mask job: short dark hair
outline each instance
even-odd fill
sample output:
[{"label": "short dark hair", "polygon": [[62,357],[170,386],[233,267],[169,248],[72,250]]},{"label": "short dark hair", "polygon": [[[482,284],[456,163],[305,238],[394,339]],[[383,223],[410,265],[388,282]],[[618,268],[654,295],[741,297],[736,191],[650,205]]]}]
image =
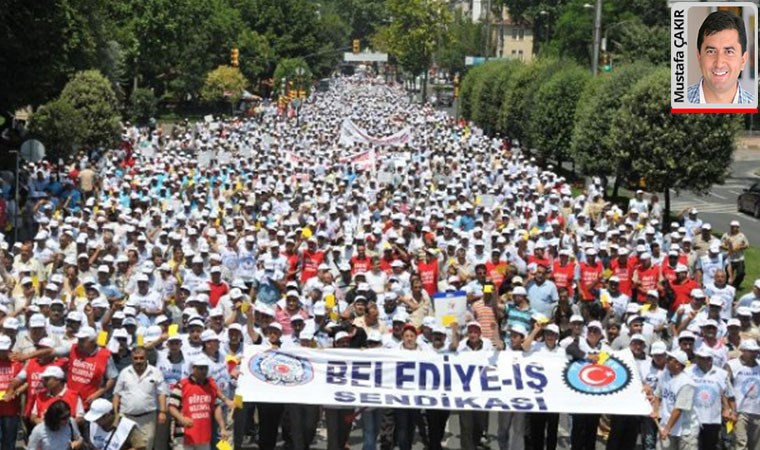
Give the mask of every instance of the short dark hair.
[{"label": "short dark hair", "polygon": [[70,418],[71,414],[70,406],[63,400],[57,400],[50,405],[44,415],[44,423],[47,428],[52,431],[57,431],[62,427],[61,423],[65,418]]},{"label": "short dark hair", "polygon": [[726,30],[737,30],[739,39],[743,55],[747,50],[747,35],[743,19],[735,14],[724,10],[720,10],[709,14],[700,27],[698,34],[698,52],[701,52],[701,48],[704,38],[713,34]]}]

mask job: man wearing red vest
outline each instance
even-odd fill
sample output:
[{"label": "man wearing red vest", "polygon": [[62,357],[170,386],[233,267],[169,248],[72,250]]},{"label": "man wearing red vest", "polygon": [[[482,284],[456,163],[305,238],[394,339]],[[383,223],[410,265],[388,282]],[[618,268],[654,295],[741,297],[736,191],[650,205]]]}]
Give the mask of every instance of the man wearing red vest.
[{"label": "man wearing red vest", "polygon": [[648,291],[653,290],[658,290],[659,286],[660,272],[660,268],[652,263],[650,254],[645,252],[639,256],[640,265],[635,269],[633,282],[636,292],[633,298],[640,303],[644,303]]},{"label": "man wearing red vest", "polygon": [[[27,387],[26,392],[26,404],[23,416],[25,420],[29,420],[35,397],[45,392],[46,388],[42,378],[42,374],[48,366],[56,366],[62,369],[66,366],[67,358],[56,358],[54,354],[48,353],[28,360],[23,370],[17,376],[13,385],[13,389],[26,383]],[[48,337],[43,337],[36,345],[39,349],[48,348],[54,348],[54,341]]]},{"label": "man wearing red vest", "polygon": [[633,287],[632,283],[634,268],[633,260],[629,256],[629,252],[627,248],[623,247],[618,250],[618,257],[612,261],[610,267],[612,271],[612,275],[617,276],[619,280],[618,290],[630,298],[632,295]]},{"label": "man wearing red vest", "polygon": [[303,285],[310,279],[317,275],[319,266],[325,261],[325,252],[318,249],[316,239],[312,237],[307,240],[307,249],[301,252],[301,271],[300,280]]},{"label": "man wearing red vest", "polygon": [[84,412],[84,408],[81,396],[77,392],[70,389],[64,384],[65,376],[62,369],[53,365],[47,367],[41,376],[46,390],[35,397],[31,410],[31,420],[34,425],[41,423],[47,410],[51,404],[58,400],[64,400],[69,406],[72,417],[76,419],[79,424],[83,423]]},{"label": "man wearing red vest", "polygon": [[3,449],[7,448],[11,449],[15,448],[18,425],[20,417],[20,401],[11,388],[14,379],[23,367],[23,363],[10,360],[10,350],[12,343],[10,337],[4,335],[0,337],[0,391],[7,392],[4,398],[0,399],[0,444]]},{"label": "man wearing red vest", "polygon": [[550,278],[556,285],[557,289],[564,288],[568,290],[568,295],[571,299],[574,298],[574,289],[573,284],[576,268],[576,262],[570,262],[571,251],[567,249],[563,249],[559,251],[559,259],[553,262]]},{"label": "man wearing red vest", "polygon": [[356,246],[357,252],[356,256],[353,256],[350,261],[351,269],[351,274],[355,275],[356,273],[367,272],[371,270],[371,259],[367,256],[366,251],[366,247],[361,243]]},{"label": "man wearing red vest", "polygon": [[115,384],[118,373],[110,352],[104,348],[99,348],[96,343],[97,333],[93,328],[85,326],[76,335],[78,342],[72,346],[69,357],[69,364],[67,382],[67,386],[78,393],[83,398],[85,409],[96,399],[101,397],[112,389]]},{"label": "man wearing red vest", "polygon": [[417,263],[418,272],[425,290],[431,298],[437,293],[437,287],[439,272],[438,260],[436,257],[433,249],[428,249],[425,251],[426,255],[426,259],[420,258]]},{"label": "man wearing red vest", "polygon": [[212,437],[212,420],[216,420],[221,440],[227,440],[227,434],[216,384],[208,375],[210,360],[204,356],[200,356],[193,361],[191,375],[177,383],[172,390],[169,405],[169,412],[176,422],[175,437],[180,439],[185,448],[209,448]]},{"label": "man wearing red vest", "polygon": [[501,260],[501,252],[498,248],[494,248],[492,251],[491,259],[485,263],[487,276],[495,286],[499,287],[503,282],[508,267],[507,262]]},{"label": "man wearing red vest", "polygon": [[596,260],[596,251],[594,248],[586,249],[586,261],[579,264],[579,283],[578,283],[581,302],[591,302],[597,299],[598,290],[601,286],[601,281],[603,268],[602,263]]},{"label": "man wearing red vest", "polygon": [[[666,285],[666,296],[671,302],[669,307],[669,311],[674,314],[680,307],[682,305],[688,304],[691,300],[692,291],[700,289],[699,283],[688,277],[688,268],[682,264],[678,264],[675,270],[676,280]],[[668,292],[668,288],[672,293]]]}]

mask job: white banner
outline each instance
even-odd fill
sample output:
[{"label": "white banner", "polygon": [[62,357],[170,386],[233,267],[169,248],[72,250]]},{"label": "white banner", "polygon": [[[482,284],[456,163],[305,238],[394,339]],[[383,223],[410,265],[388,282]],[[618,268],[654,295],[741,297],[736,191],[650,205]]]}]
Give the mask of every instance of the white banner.
[{"label": "white banner", "polygon": [[399,147],[410,143],[411,139],[411,127],[407,127],[398,132],[386,137],[372,137],[364,130],[360,128],[349,119],[344,119],[341,126],[339,142],[344,145],[350,146],[357,143],[372,144],[382,146],[390,146]]},{"label": "white banner", "polygon": [[283,350],[268,349],[262,346],[246,346],[237,392],[247,402],[283,403],[349,407],[378,407],[465,410],[649,415],[651,408],[642,391],[642,384],[631,353],[627,351],[604,354],[599,363],[569,360],[550,354],[525,355],[517,352],[465,352],[457,354],[395,350],[312,349],[293,347]]},{"label": "white banner", "polygon": [[376,161],[376,153],[374,149],[354,154],[346,157],[340,158],[340,162],[346,163],[347,162],[354,166],[356,170],[364,170],[371,171],[375,169]]},{"label": "white banner", "polygon": [[435,294],[433,301],[433,305],[437,322],[444,326],[449,326],[451,322],[455,320],[458,324],[463,325],[466,323],[465,317],[467,310],[467,294],[463,291],[456,291],[454,292],[442,292]]}]

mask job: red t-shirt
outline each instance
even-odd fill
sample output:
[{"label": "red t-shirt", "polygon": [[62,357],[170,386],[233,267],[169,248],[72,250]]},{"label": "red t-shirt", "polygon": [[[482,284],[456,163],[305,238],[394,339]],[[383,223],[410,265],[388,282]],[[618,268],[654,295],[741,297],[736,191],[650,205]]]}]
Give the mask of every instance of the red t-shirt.
[{"label": "red t-shirt", "polygon": [[554,282],[557,288],[566,288],[570,298],[573,298],[574,292],[573,283],[575,275],[576,263],[570,262],[562,267],[559,261],[555,261],[552,267],[552,271],[550,277]]},{"label": "red t-shirt", "polygon": [[619,291],[630,297],[632,296],[633,284],[633,274],[634,268],[633,261],[629,258],[627,261],[625,266],[622,266],[618,258],[612,261],[610,266],[614,276],[619,277]]},{"label": "red t-shirt", "polygon": [[651,265],[650,267],[645,269],[640,266],[636,269],[636,273],[639,283],[637,290],[638,294],[637,300],[641,303],[645,301],[647,291],[659,289],[658,288],[660,273],[659,266]]},{"label": "red t-shirt", "polygon": [[365,255],[364,259],[357,256],[351,257],[351,271],[352,275],[363,272],[369,272],[371,269],[371,262],[370,258]]},{"label": "red t-shirt", "polygon": [[319,250],[314,252],[308,250],[302,251],[302,264],[300,280],[302,284],[304,283],[318,274],[318,266],[324,261],[325,253]]},{"label": "red t-shirt", "polygon": [[193,426],[189,428],[184,427],[184,444],[189,446],[206,444],[211,443],[212,425],[218,389],[213,379],[208,378],[206,384],[198,384],[192,381],[188,377],[180,381],[178,385],[182,393],[181,410],[182,415],[193,420]]},{"label": "red t-shirt", "polygon": [[[100,348],[92,355],[84,355],[79,353],[78,344],[74,344],[71,349],[69,359],[69,370],[67,376],[67,386],[78,393],[85,400],[97,390],[101,387],[102,380],[105,376],[109,359],[111,355],[110,351],[104,348]],[[89,407],[85,404],[85,408]]]},{"label": "red t-shirt", "polygon": [[219,284],[215,284],[209,280],[208,284],[210,292],[209,293],[209,301],[212,307],[212,308],[216,307],[221,297],[227,294],[230,289],[227,283],[223,281]]},{"label": "red t-shirt", "polygon": [[433,297],[437,291],[437,286],[439,270],[437,259],[430,262],[420,260],[417,264],[420,277],[422,281],[423,288],[426,290],[430,297]]},{"label": "red t-shirt", "polygon": [[597,261],[595,265],[591,265],[585,262],[580,262],[580,282],[579,290],[582,301],[592,301],[596,298],[592,290],[599,287],[603,269],[602,263]]},{"label": "red t-shirt", "polygon": [[[8,390],[11,384],[18,374],[23,368],[23,363],[6,360],[0,360],[0,391],[4,392]],[[20,414],[20,401],[19,397],[14,397],[14,399],[10,401],[0,401],[0,416],[3,417],[16,416]]]}]

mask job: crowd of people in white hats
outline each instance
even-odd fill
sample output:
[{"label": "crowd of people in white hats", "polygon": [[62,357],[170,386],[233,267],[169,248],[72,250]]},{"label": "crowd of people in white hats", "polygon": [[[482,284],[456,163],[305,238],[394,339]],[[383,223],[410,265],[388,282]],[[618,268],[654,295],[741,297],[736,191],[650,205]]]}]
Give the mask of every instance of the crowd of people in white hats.
[{"label": "crowd of people in white hats", "polygon": [[[281,438],[286,449],[303,450],[312,447],[325,429],[328,450],[344,450],[352,429],[362,429],[362,449],[409,450],[417,439],[432,450],[454,446],[445,432],[458,420],[460,448],[557,449],[560,414],[497,413],[498,430],[488,431],[489,414],[473,411],[341,409],[307,405],[241,402],[235,395],[241,357],[247,346],[380,349],[395,348],[428,352],[502,351],[550,353],[595,361],[603,351],[632,351],[653,408],[652,417],[572,415],[569,427],[571,450],[595,450],[599,433],[605,433],[608,449],[712,449],[758,449],[760,445],[760,279],[744,297],[735,295],[744,278],[744,251],[750,246],[737,222],[719,239],[694,209],[664,228],[659,204],[641,192],[621,207],[605,201],[603,187],[594,181],[577,196],[569,182],[525,155],[518,148],[431,108],[409,104],[399,88],[371,80],[336,78],[329,92],[315,94],[300,108],[298,121],[266,111],[260,118],[180,122],[171,131],[124,127],[124,145],[97,158],[78,157],[64,173],[46,161],[29,167],[30,236],[2,250],[0,307],[0,448],[15,448],[21,427],[29,449],[197,449],[254,444],[263,450],[274,450]],[[341,141],[340,128],[346,118],[372,137],[384,138],[410,126],[411,141],[395,147]],[[435,317],[433,296],[448,291],[466,292],[467,318],[443,325]],[[370,162],[359,165],[352,155],[369,151]]]}]

